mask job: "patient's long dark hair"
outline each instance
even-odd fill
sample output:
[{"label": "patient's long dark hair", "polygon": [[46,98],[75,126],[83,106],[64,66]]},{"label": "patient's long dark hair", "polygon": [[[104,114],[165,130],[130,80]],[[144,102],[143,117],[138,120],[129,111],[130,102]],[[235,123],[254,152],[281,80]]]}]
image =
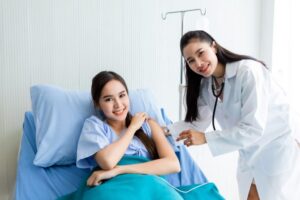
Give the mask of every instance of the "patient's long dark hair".
[{"label": "patient's long dark hair", "polygon": [[[91,92],[94,105],[97,108],[98,103],[100,98],[103,87],[110,81],[112,80],[116,80],[120,82],[125,88],[128,95],[128,89],[126,84],[124,80],[121,76],[114,72],[110,71],[102,71],[95,76],[92,81]],[[142,129],[142,127],[135,132],[135,136],[142,142],[148,151],[152,159],[158,158],[158,155],[156,147],[154,141],[146,135]],[[128,112],[125,121],[126,126],[127,128],[130,124],[132,119],[132,115]]]},{"label": "patient's long dark hair", "polygon": [[[201,30],[195,30],[197,31],[192,31],[185,33],[182,37],[180,41],[180,48],[182,56],[183,54],[183,50],[191,41],[196,39],[202,42],[206,42],[211,45],[215,42],[215,46],[217,51],[216,54],[218,61],[225,66],[229,63],[245,59],[249,59],[254,60],[261,63],[265,68],[266,66],[263,62],[252,57],[246,55],[242,55],[234,53],[226,49],[217,43],[213,37],[206,32]],[[187,87],[186,96],[187,112],[185,118],[185,122],[191,122],[197,119],[198,113],[197,101],[200,94],[200,87],[203,76],[197,74],[191,70],[187,62],[185,60],[186,77],[186,81]]]}]

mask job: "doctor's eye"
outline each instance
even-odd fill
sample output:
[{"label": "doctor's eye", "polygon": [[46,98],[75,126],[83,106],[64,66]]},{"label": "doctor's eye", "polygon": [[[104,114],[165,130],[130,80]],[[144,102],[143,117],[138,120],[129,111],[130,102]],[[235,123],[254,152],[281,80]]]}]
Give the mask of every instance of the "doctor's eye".
[{"label": "doctor's eye", "polygon": [[191,59],[186,61],[188,62],[186,63],[191,64],[195,62],[195,60],[193,59]]},{"label": "doctor's eye", "polygon": [[204,51],[199,51],[197,55],[199,56],[197,57],[201,57],[205,51],[203,50]]}]

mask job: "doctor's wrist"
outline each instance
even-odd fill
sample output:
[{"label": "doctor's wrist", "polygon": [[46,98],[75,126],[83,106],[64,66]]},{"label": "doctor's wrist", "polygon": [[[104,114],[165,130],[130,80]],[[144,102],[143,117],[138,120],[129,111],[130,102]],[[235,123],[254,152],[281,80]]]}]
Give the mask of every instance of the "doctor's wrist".
[{"label": "doctor's wrist", "polygon": [[202,136],[202,144],[206,144],[207,142],[206,137],[204,132],[200,132]]}]

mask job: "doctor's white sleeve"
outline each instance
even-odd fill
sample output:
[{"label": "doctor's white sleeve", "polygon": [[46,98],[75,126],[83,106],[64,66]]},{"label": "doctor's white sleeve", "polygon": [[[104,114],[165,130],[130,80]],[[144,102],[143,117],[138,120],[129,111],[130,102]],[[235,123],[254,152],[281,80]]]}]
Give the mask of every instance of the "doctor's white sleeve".
[{"label": "doctor's white sleeve", "polygon": [[180,133],[185,130],[189,130],[190,129],[203,132],[208,128],[211,123],[211,119],[212,115],[210,108],[206,105],[201,102],[203,102],[201,98],[198,98],[198,115],[197,120],[192,122],[178,121],[172,124],[168,125],[168,128],[171,134],[174,138],[177,138]]},{"label": "doctor's white sleeve", "polygon": [[237,75],[236,79],[243,79],[238,82],[242,84],[241,89],[241,97],[240,101],[241,105],[240,110],[240,119],[236,125],[231,128],[220,131],[214,131],[205,133],[207,143],[210,149],[211,153],[215,156],[238,150],[246,147],[254,143],[262,137],[267,121],[268,113],[268,107],[270,87],[269,81],[270,83],[269,71],[261,65],[256,65],[248,67],[241,68]]}]

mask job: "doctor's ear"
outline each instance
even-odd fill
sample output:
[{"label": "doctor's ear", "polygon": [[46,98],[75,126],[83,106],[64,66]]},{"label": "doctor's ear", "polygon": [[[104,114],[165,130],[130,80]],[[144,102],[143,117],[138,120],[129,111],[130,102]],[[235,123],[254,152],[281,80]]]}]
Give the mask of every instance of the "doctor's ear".
[{"label": "doctor's ear", "polygon": [[213,41],[211,45],[211,49],[212,47],[214,51],[214,53],[217,53],[217,45],[215,41]]}]

